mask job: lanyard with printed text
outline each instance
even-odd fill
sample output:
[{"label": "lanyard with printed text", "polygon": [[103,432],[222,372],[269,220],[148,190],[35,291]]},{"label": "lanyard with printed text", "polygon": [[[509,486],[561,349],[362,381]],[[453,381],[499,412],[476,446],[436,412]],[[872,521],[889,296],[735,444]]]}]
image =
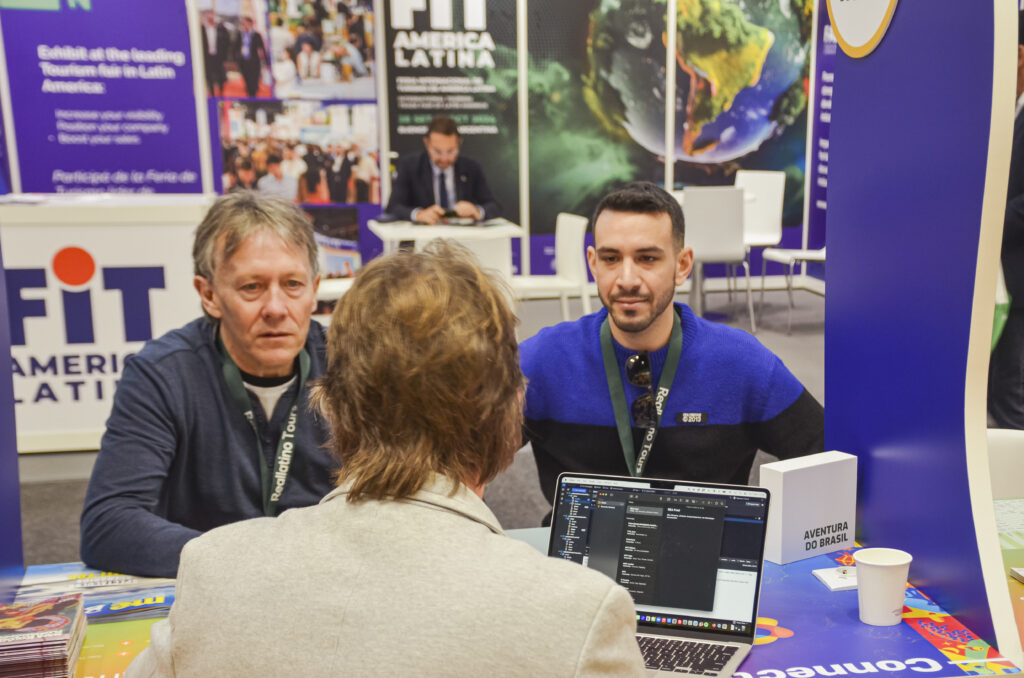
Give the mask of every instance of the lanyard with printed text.
[{"label": "lanyard with printed text", "polygon": [[[251,399],[244,385],[239,369],[224,347],[218,333],[217,344],[222,360],[222,372],[233,400],[252,428],[255,435],[257,449],[259,453],[263,509],[264,515],[272,517],[276,515],[278,506],[290,469],[298,425],[298,418],[303,389],[310,370],[310,356],[304,348],[299,354],[299,370],[298,387],[295,398],[283,427],[274,460],[272,476],[267,465]],[[267,413],[268,422],[273,413]]]},{"label": "lanyard with printed text", "polygon": [[632,477],[641,476],[657,435],[665,405],[680,359],[682,344],[682,333],[680,316],[673,310],[673,327],[670,337],[666,359],[654,398],[656,417],[654,426],[646,429],[639,456],[635,454],[630,414],[627,406],[620,368],[614,352],[610,327],[610,318],[606,316],[600,330],[601,345],[606,375],[620,441],[627,467]]}]

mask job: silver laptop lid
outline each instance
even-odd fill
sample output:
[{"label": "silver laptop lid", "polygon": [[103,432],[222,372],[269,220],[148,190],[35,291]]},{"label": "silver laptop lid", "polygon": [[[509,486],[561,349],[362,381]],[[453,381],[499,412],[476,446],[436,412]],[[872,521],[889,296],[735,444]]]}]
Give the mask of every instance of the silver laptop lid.
[{"label": "silver laptop lid", "polygon": [[628,590],[635,600],[638,632],[694,632],[726,641],[752,642],[755,632],[769,499],[768,490],[756,487],[572,473],[561,474],[556,488],[548,555],[578,562],[604,573]]}]

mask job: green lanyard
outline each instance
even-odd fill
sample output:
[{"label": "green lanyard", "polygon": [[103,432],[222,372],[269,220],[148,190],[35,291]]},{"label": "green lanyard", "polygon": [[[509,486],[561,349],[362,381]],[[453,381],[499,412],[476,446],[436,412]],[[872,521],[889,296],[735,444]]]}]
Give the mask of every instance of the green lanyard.
[{"label": "green lanyard", "polygon": [[638,458],[635,453],[631,422],[619,365],[614,352],[610,327],[610,320],[607,315],[602,324],[600,334],[602,352],[608,385],[624,457],[631,476],[641,476],[658,432],[666,401],[678,367],[682,346],[682,332],[680,316],[672,308],[672,315],[674,320],[666,359],[654,398],[656,411],[656,424],[646,430]]},{"label": "green lanyard", "polygon": [[[310,356],[304,348],[299,354],[299,376],[296,396],[281,434],[273,464],[273,476],[267,466],[266,458],[263,450],[251,400],[242,380],[241,372],[222,344],[218,330],[217,344],[222,360],[222,372],[233,400],[253,430],[260,461],[262,500],[264,515],[272,517],[277,514],[277,508],[289,473],[295,446],[295,439],[298,428],[298,417],[303,388],[310,371]],[[267,413],[268,421],[272,413]]]}]

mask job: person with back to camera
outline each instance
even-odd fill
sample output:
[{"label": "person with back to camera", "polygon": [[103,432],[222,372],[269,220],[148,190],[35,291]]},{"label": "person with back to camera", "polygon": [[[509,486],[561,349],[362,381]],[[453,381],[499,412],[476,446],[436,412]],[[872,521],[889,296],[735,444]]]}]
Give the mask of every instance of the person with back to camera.
[{"label": "person with back to camera", "polygon": [[746,484],[758,448],[783,459],[824,450],[824,409],[773,353],[744,331],[703,320],[684,304],[672,304],[676,289],[686,280],[695,259],[693,250],[684,246],[684,216],[677,199],[653,184],[639,181],[612,192],[600,201],[593,218],[594,245],[586,253],[604,309],[575,321],[544,329],[521,344],[522,367],[528,380],[525,436],[531,441],[544,494],[551,501],[558,474],[571,471]]},{"label": "person with back to camera", "polygon": [[460,154],[462,138],[454,121],[446,116],[437,116],[431,122],[423,139],[424,150],[401,157],[396,164],[396,174],[385,212],[397,219],[432,225],[438,223],[450,211],[459,217],[480,220],[501,217],[501,209],[490,189],[483,171],[477,162]]},{"label": "person with back to camera", "polygon": [[297,207],[278,198],[263,198],[248,191],[218,198],[197,229],[193,250],[195,281],[205,316],[150,342],[126,362],[87,491],[81,522],[81,558],[91,568],[141,575],[174,577],[183,545],[212,527],[316,503],[330,490],[336,460],[322,448],[327,440],[326,424],[307,409],[309,383],[324,373],[324,330],[311,318],[319,282],[316,244],[310,219]]},{"label": "person with back to camera", "polygon": [[627,591],[595,570],[544,555],[527,544],[507,537],[482,499],[485,485],[511,463],[520,438],[524,381],[519,368],[514,319],[500,283],[482,271],[462,248],[436,240],[420,253],[402,252],[375,260],[362,269],[334,312],[328,337],[328,370],[315,389],[314,401],[330,422],[333,450],[343,461],[336,488],[317,506],[219,528],[186,545],[173,606],[168,618],[152,626],[150,646],[129,666],[127,677],[300,675],[305,676],[531,676],[627,677],[645,675],[635,636],[635,609]]}]

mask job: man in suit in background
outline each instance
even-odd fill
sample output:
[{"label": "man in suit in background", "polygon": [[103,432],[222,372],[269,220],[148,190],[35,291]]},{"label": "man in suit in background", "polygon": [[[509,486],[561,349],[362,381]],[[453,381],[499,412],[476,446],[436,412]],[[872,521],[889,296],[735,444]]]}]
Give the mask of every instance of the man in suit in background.
[{"label": "man in suit in background", "polygon": [[451,210],[459,217],[479,220],[500,217],[501,209],[490,189],[480,165],[472,159],[459,155],[462,139],[455,122],[450,117],[438,116],[433,119],[423,139],[425,150],[399,159],[390,197],[385,211],[398,219],[428,224],[436,224]]},{"label": "man in suit in background", "polygon": [[514,318],[501,287],[459,246],[438,242],[421,251],[382,256],[363,268],[334,311],[328,339],[328,368],[312,400],[331,425],[333,450],[343,460],[337,486],[319,505],[221,528],[190,542],[183,552],[174,605],[168,618],[152,626],[150,644],[127,669],[128,678],[206,675],[223,677],[265,675],[437,676],[624,677],[645,675],[635,636],[635,611],[628,592],[603,574],[565,560],[549,558],[527,544],[508,538],[482,499],[485,485],[511,463],[519,443],[524,383],[519,367]]},{"label": "man in suit in background", "polygon": [[222,96],[226,78],[225,61],[227,60],[231,42],[229,34],[225,26],[217,21],[215,13],[211,10],[203,10],[202,15],[202,24],[201,33],[207,89],[209,96]]},{"label": "man in suit in background", "polygon": [[1000,428],[1024,429],[1024,112],[1024,12],[1019,12],[1016,93],[1017,97],[1002,245],[1001,262],[1007,290],[1011,298],[1010,310],[1002,333],[991,355],[988,391],[988,409],[990,425]]},{"label": "man in suit in background", "polygon": [[241,20],[241,29],[238,39],[238,65],[245,84],[246,92],[248,97],[257,97],[264,64],[270,67],[270,62],[262,37],[254,28],[254,20],[248,16],[243,16]]}]

